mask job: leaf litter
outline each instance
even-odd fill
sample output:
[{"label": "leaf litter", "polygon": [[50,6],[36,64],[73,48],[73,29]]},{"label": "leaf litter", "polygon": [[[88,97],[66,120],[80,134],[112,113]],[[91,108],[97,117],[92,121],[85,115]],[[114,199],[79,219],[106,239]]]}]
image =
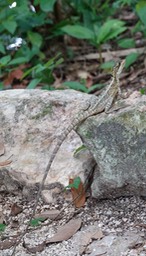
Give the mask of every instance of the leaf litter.
[{"label": "leaf litter", "polygon": [[80,229],[82,221],[79,217],[78,219],[75,219],[71,220],[66,224],[58,228],[58,229],[55,235],[49,239],[36,246],[32,247],[29,247],[24,241],[23,244],[24,248],[26,248],[29,252],[33,253],[40,252],[43,250],[44,250],[45,246],[52,243],[61,242],[70,238]]},{"label": "leaf litter", "polygon": [[[117,240],[118,236],[124,234],[125,231],[130,230],[130,232],[136,232],[140,238],[143,229],[144,231],[146,227],[141,224],[145,222],[146,215],[145,210],[146,205],[144,200],[135,197],[125,198],[120,198],[112,200],[105,200],[99,201],[89,198],[84,207],[76,210],[75,209],[72,216],[71,213],[72,206],[67,206],[61,216],[61,220],[53,221],[51,225],[49,223],[44,227],[43,225],[36,228],[30,228],[29,233],[24,238],[24,242],[17,247],[16,255],[29,255],[29,253],[36,253],[36,255],[46,256],[72,256],[79,255],[79,250],[82,255],[86,254],[99,255],[103,251],[108,253],[110,246],[110,234]],[[8,222],[8,225],[5,230],[1,235],[0,248],[0,256],[11,256],[12,246],[16,244],[21,232],[25,229],[25,225],[28,220],[33,201],[23,201],[21,196],[9,194],[10,195],[3,196],[3,201],[1,201],[2,206],[4,209],[4,215]],[[52,243],[50,241],[54,239],[56,227],[64,224],[73,219],[79,218],[82,219],[82,228],[75,233],[70,239]],[[44,205],[41,201],[39,205],[38,212],[45,212],[45,209],[53,209],[57,208],[61,210],[66,205],[63,199],[54,204]],[[18,205],[23,205],[23,212],[15,216],[11,217],[9,211],[5,209],[10,209],[11,202],[17,202]],[[16,228],[11,228],[11,220],[18,220],[19,224]],[[128,252],[126,256],[130,256],[133,249],[127,247]],[[134,249],[137,250],[144,250],[145,242],[140,249]],[[96,253],[93,254],[93,248],[96,248]],[[126,241],[130,241],[131,235],[127,239]],[[46,244],[48,239],[50,243]],[[30,250],[27,254],[26,250]],[[116,248],[116,243],[113,247]],[[93,230],[89,228],[92,226]],[[91,230],[93,231],[91,237]],[[143,242],[144,240],[144,234],[143,236]]]}]

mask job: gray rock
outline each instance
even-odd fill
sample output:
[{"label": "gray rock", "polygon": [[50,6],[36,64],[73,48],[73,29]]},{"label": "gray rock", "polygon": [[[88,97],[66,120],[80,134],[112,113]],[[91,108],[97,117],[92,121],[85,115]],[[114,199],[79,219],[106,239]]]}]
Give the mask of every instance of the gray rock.
[{"label": "gray rock", "polygon": [[103,198],[116,197],[135,194],[136,195],[146,196],[146,96],[142,96],[133,94],[128,99],[124,100],[124,104],[128,106],[108,115],[104,113],[96,116],[90,117],[79,127],[78,131],[84,143],[90,150],[98,164],[98,168],[95,172],[94,179],[92,186],[92,195],[97,198]]},{"label": "gray rock", "polygon": [[133,254],[130,254],[134,256],[133,249],[137,245],[141,245],[143,242],[144,241],[142,233],[126,232],[123,235],[119,236],[114,235],[110,234],[106,236],[99,241],[95,241],[90,244],[92,245],[89,245],[89,250],[92,251],[89,255],[90,256],[103,255],[101,254],[108,256],[127,255],[131,255],[127,253],[131,251],[132,251]]}]

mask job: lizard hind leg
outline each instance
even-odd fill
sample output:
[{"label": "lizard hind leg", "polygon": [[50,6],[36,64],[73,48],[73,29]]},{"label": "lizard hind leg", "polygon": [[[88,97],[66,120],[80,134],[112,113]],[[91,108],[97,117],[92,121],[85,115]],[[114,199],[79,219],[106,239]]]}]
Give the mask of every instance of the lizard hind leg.
[{"label": "lizard hind leg", "polygon": [[111,108],[111,107],[113,104],[113,98],[111,98],[111,100],[106,104],[105,109],[105,113],[107,114],[113,112]]}]

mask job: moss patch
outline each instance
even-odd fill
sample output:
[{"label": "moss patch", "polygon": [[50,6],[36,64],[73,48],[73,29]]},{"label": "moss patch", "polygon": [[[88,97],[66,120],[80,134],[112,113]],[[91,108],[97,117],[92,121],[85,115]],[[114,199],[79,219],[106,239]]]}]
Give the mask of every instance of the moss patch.
[{"label": "moss patch", "polygon": [[36,119],[36,120],[44,117],[49,114],[49,116],[52,112],[52,106],[50,105],[46,107],[44,107],[43,111],[33,116],[32,119]]}]

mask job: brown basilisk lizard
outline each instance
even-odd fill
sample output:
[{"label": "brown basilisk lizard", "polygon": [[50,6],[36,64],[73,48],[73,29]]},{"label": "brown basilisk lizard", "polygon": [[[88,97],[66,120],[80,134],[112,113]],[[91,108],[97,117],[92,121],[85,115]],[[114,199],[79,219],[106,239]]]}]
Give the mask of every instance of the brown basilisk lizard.
[{"label": "brown basilisk lizard", "polygon": [[119,84],[119,78],[125,64],[125,60],[122,60],[120,64],[118,63],[113,69],[112,75],[112,79],[110,83],[107,87],[105,91],[100,95],[96,102],[89,102],[89,104],[87,104],[87,109],[83,111],[82,111],[76,116],[75,117],[71,123],[62,134],[61,138],[57,137],[57,141],[55,146],[51,154],[50,159],[47,166],[42,180],[36,197],[35,202],[31,216],[24,232],[14,247],[13,251],[11,256],[15,255],[16,246],[17,246],[23,237],[27,232],[30,222],[32,219],[35,213],[41,193],[46,179],[52,163],[60,147],[67,136],[72,130],[77,128],[84,120],[93,115],[95,115],[104,111],[107,113],[111,107],[113,102],[114,102],[118,95],[121,96],[121,92]]}]

